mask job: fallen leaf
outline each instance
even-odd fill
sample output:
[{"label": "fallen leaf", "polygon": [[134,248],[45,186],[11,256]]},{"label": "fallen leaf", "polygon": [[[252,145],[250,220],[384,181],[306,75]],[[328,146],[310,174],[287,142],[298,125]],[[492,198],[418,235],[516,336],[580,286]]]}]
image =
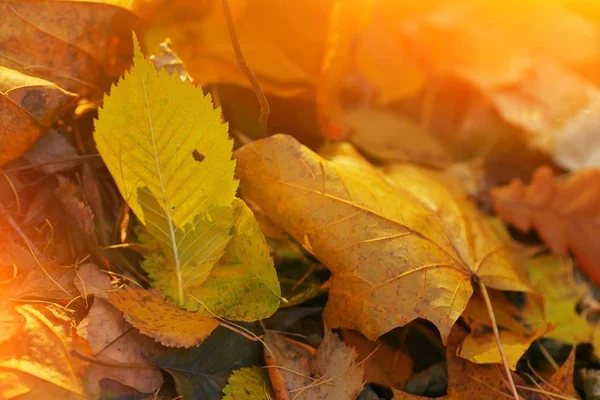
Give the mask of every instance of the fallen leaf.
[{"label": "fallen leaf", "polygon": [[74,266],[61,266],[57,265],[51,260],[41,254],[35,255],[32,251],[10,242],[4,244],[4,251],[11,256],[13,265],[16,266],[17,272],[16,280],[13,284],[12,296],[23,299],[46,299],[66,303],[71,300],[79,294],[73,282],[76,275],[76,270]]},{"label": "fallen leaf", "polygon": [[[517,363],[529,348],[532,343],[550,331],[551,327],[545,319],[544,309],[541,296],[531,293],[510,293],[490,290],[489,295],[493,308],[503,350],[509,366],[512,370],[516,369]],[[473,296],[469,302],[462,316],[471,329],[471,333],[464,340],[457,354],[461,357],[473,362],[482,364],[495,363],[500,364],[502,362],[487,309],[483,300],[480,296]],[[511,302],[510,297],[515,298]]]},{"label": "fallen leaf", "polygon": [[97,247],[98,240],[95,234],[95,228],[94,215],[90,207],[83,202],[80,193],[79,187],[63,176],[57,175],[58,187],[55,191],[55,195],[59,202],[65,214],[67,220],[70,221],[75,231],[82,240],[85,245]]},{"label": "fallen leaf", "polygon": [[386,178],[358,156],[338,155],[326,161],[289,136],[276,135],[269,138],[251,143],[236,151],[237,173],[241,180],[243,196],[258,205],[277,223],[314,254],[332,271],[331,286],[324,316],[329,326],[356,329],[372,341],[395,327],[404,325],[416,318],[426,318],[436,325],[444,339],[466,306],[473,291],[470,280],[477,275],[487,287],[503,290],[530,291],[505,242],[466,198],[455,198],[443,184],[421,170],[409,166],[393,168]]},{"label": "fallen leaf", "polygon": [[436,138],[418,125],[413,121],[389,111],[365,108],[346,112],[345,121],[351,130],[349,141],[371,157],[383,163],[404,162],[410,162],[427,166],[438,167],[448,166],[451,161],[450,156],[443,148]]},{"label": "fallen leaf", "polygon": [[49,308],[35,305],[20,305],[13,307],[24,319],[21,333],[0,345],[0,380],[2,384],[0,388],[0,398],[7,399],[17,398],[34,400],[44,398],[79,399],[86,399],[80,376],[85,373],[87,367],[86,363],[73,356],[72,352],[77,351],[87,356],[89,349],[85,341],[77,335],[68,318]]},{"label": "fallen leaf", "polygon": [[[227,125],[222,123],[219,111],[214,109],[210,96],[204,96],[201,89],[170,75],[164,69],[157,71],[151,63],[145,60],[135,36],[135,48],[134,65],[105,98],[96,123],[94,137],[98,150],[124,198],[145,227],[161,242],[167,261],[148,271],[155,287],[160,289],[181,307],[197,307],[197,302],[190,298],[187,290],[205,281],[212,267],[222,256],[231,237],[230,230],[233,223],[233,211],[232,204],[238,184],[233,175],[235,163],[231,158],[233,141],[228,138]],[[206,159],[200,163],[191,156],[195,149],[206,155]],[[119,140],[114,140],[115,131],[120,132]]]},{"label": "fallen leaf", "polygon": [[[438,398],[446,400],[479,399],[501,400],[512,396],[501,366],[497,364],[482,365],[473,363],[457,356],[457,351],[466,334],[459,326],[455,326],[451,335],[447,351],[448,374],[449,378],[447,395]],[[563,365],[551,378],[548,384],[542,383],[543,389],[547,390],[544,396],[540,391],[539,383],[528,385],[520,376],[513,373],[513,379],[520,395],[525,400],[538,400],[545,399],[554,395],[569,395],[573,393],[572,378],[574,358],[574,351]],[[399,390],[393,389],[394,395],[393,400],[415,400],[428,398],[405,393]]]},{"label": "fallen leaf", "polygon": [[266,241],[260,230],[252,212],[243,201],[236,199],[233,203],[234,209],[234,223],[232,231],[232,239],[228,244],[223,256],[211,271],[206,281],[199,286],[188,289],[188,294],[201,301],[203,305],[198,308],[203,311],[204,307],[220,317],[233,320],[250,322],[268,317],[276,311],[280,304],[281,294],[279,283]]},{"label": "fallen leaf", "polygon": [[[77,95],[62,89],[51,82],[31,76],[0,66],[0,133],[0,166],[16,159],[24,154],[60,116],[65,109],[76,101]],[[0,11],[5,6],[0,5]]]},{"label": "fallen leaf", "polygon": [[[238,38],[246,61],[260,82],[263,90],[282,96],[310,96],[320,74],[331,9],[331,0],[313,0],[293,7],[292,13],[289,5],[278,2],[249,3],[245,0],[236,0],[229,3]],[[149,48],[153,48],[167,36],[171,39],[175,51],[180,54],[191,76],[202,86],[213,83],[230,83],[251,87],[246,76],[236,60],[221,3],[203,3],[202,8],[193,2],[178,2],[177,6],[163,1],[157,1],[152,3],[140,2],[138,12],[155,22],[146,33],[145,41]],[[189,39],[190,35],[198,39],[192,43]],[[308,23],[312,29],[305,29]]]},{"label": "fallen leaf", "polygon": [[10,340],[16,334],[20,332],[22,326],[24,325],[25,321],[24,317],[20,314],[12,307],[11,307],[9,302],[2,299],[0,302],[0,345],[2,345],[6,342]]},{"label": "fallen leaf", "polygon": [[[548,393],[559,393],[564,396],[570,396],[575,399],[580,398],[574,386],[573,379],[574,379],[575,363],[576,350],[573,346],[568,358],[556,372],[552,376],[550,380],[546,383],[542,383],[541,385]],[[544,399],[543,394],[539,394],[539,399]]]},{"label": "fallen leaf", "polygon": [[197,345],[207,338],[218,325],[216,320],[205,317],[200,314],[183,310],[165,301],[159,291],[126,287],[110,293],[110,302],[123,313],[126,321],[130,323],[142,333],[151,337],[165,346],[174,347],[183,347],[188,348]]},{"label": "fallen leaf", "polygon": [[532,287],[543,296],[546,313],[546,319],[554,328],[544,336],[563,342],[575,345],[582,343],[593,343],[597,354],[600,347],[600,336],[596,325],[587,321],[584,315],[580,315],[577,310],[584,297],[591,289],[584,283],[577,281],[574,274],[572,261],[567,258],[550,255],[541,255],[528,262],[528,274]]},{"label": "fallen leaf", "polygon": [[[92,363],[87,372],[84,383],[87,393],[95,398],[101,393],[100,381],[106,378],[111,379],[133,388],[142,393],[152,393],[161,387],[163,383],[163,378],[158,368],[154,367],[147,360],[152,357],[154,342],[146,336],[142,335],[125,322],[122,313],[105,300],[101,298],[96,298],[86,317],[77,327],[79,335],[87,340],[95,359],[99,363]],[[124,365],[119,367],[119,363]]]},{"label": "fallen leaf", "polygon": [[249,367],[236,370],[229,378],[227,384],[223,390],[224,395],[223,400],[263,400],[275,395],[272,391],[267,371],[263,368],[259,367]]},{"label": "fallen leaf", "polygon": [[563,180],[557,179],[549,166],[542,166],[536,170],[529,185],[525,185],[521,180],[515,179],[508,185],[492,189],[490,193],[493,201],[493,206],[497,215],[523,232],[529,231],[532,227],[536,229],[541,238],[556,255],[565,255],[570,249],[580,262],[580,266],[595,283],[600,283],[600,257],[599,248],[595,244],[595,238],[600,232],[598,217],[600,210],[597,199],[600,198],[600,172],[593,169],[579,172]]},{"label": "fallen leaf", "polygon": [[[219,326],[210,337],[199,346],[188,349],[170,349],[155,360],[156,365],[165,370],[174,377],[178,394],[187,400],[221,400],[223,395],[222,390],[225,386],[232,372],[240,368],[260,365],[262,356],[262,350],[259,342],[252,342],[238,333]],[[245,329],[252,329],[251,325],[245,325]]]},{"label": "fallen leaf", "polygon": [[[440,398],[447,400],[456,400],[468,398],[496,400],[508,398],[506,396],[512,396],[506,382],[501,365],[496,364],[486,365],[476,364],[461,358],[457,356],[457,351],[466,334],[459,326],[455,326],[450,336],[447,351],[448,374],[449,378],[447,395]],[[424,397],[409,394],[396,389],[392,389],[394,393],[394,400],[406,400],[427,399]],[[517,375],[513,374],[513,378],[516,384],[524,383]]]},{"label": "fallen leaf", "polygon": [[74,146],[70,143],[64,135],[51,128],[47,133],[42,136],[27,152],[23,154],[23,158],[27,160],[34,165],[50,163],[46,165],[40,165],[38,168],[46,174],[52,174],[58,172],[66,171],[74,168],[79,164],[75,160],[66,162],[54,163],[58,161],[66,160],[77,157],[78,153]]},{"label": "fallen leaf", "polygon": [[337,335],[326,329],[324,339],[318,349],[313,349],[303,343],[288,339],[277,333],[267,333],[265,337],[265,358],[269,372],[278,400],[284,400],[293,398],[299,400],[319,399],[328,400],[354,400],[363,388],[364,365],[359,363],[357,352],[342,342]]},{"label": "fallen leaf", "polygon": [[132,48],[129,40],[132,30],[140,26],[142,22],[133,13],[120,6],[123,2],[109,0],[104,2],[92,3],[85,1],[22,1],[5,0],[0,3],[0,15],[4,15],[3,28],[0,34],[2,65],[28,74],[32,74],[52,82],[67,90],[84,96],[99,95],[109,86],[112,80],[120,75],[129,65]]},{"label": "fallen leaf", "polygon": [[354,348],[360,359],[366,359],[365,366],[365,383],[373,383],[391,388],[394,387],[398,389],[402,388],[410,376],[412,372],[413,363],[411,358],[399,349],[392,346],[381,339],[373,343],[357,332],[350,330],[343,330],[342,335],[343,341],[349,346]]},{"label": "fallen leaf", "polygon": [[92,295],[96,298],[100,299],[109,300],[109,296],[110,292],[115,291],[107,274],[99,269],[95,264],[87,263],[80,266],[77,270],[77,276],[74,281],[74,284],[80,294],[84,297]]}]

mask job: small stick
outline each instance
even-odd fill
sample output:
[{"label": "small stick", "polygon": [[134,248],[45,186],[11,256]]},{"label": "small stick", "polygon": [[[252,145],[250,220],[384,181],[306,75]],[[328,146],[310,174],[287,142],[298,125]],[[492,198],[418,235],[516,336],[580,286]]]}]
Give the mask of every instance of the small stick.
[{"label": "small stick", "polygon": [[515,400],[521,400],[516,387],[501,343],[497,324],[495,316],[487,289],[480,278],[476,276],[476,281],[480,289],[491,321],[492,327],[496,341],[497,346],[501,357],[503,366],[506,374],[511,391]]},{"label": "small stick", "polygon": [[81,155],[59,160],[50,161],[42,163],[28,165],[20,167],[10,168],[2,171],[5,173],[12,173],[20,171],[28,170],[33,169],[40,167],[54,164],[67,163],[67,162],[84,160],[101,157],[99,154],[89,154],[85,155]]},{"label": "small stick", "polygon": [[263,137],[267,137],[268,133],[267,126],[270,109],[267,99],[255,75],[248,65],[243,54],[236,32],[228,1],[229,0],[222,0],[222,4],[232,45],[236,56],[236,61],[247,77],[257,97],[260,107],[260,111],[259,124],[262,131]]}]

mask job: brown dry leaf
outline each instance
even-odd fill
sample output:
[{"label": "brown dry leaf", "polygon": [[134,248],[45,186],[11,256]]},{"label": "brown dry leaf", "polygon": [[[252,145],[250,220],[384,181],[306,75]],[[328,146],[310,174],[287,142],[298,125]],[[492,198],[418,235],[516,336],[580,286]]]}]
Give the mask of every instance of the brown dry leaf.
[{"label": "brown dry leaf", "polygon": [[75,285],[80,294],[84,297],[91,295],[93,295],[97,298],[108,300],[109,298],[109,293],[115,290],[111,284],[108,275],[99,269],[96,265],[89,263],[80,266],[77,271],[77,276],[74,282]]},{"label": "brown dry leaf", "polygon": [[[511,369],[515,371],[517,363],[533,342],[552,329],[545,319],[542,297],[532,293],[525,294],[519,293],[510,293],[490,290],[489,294],[492,303],[504,353]],[[473,362],[482,364],[495,363],[502,363],[487,309],[483,300],[480,296],[473,296],[470,301],[462,316],[471,329],[471,333],[464,340],[458,352],[459,356]]]},{"label": "brown dry leaf", "polygon": [[98,241],[95,231],[94,215],[90,207],[83,202],[81,198],[79,187],[63,176],[57,175],[56,177],[59,183],[58,187],[54,192],[68,220],[74,227],[76,232],[81,234],[80,237],[84,243],[97,247]]},{"label": "brown dry leaf", "polygon": [[140,26],[140,19],[122,6],[129,5],[130,1],[108,0],[95,3],[86,1],[29,1],[3,0],[0,4],[0,15],[3,15],[3,28],[0,32],[0,62],[3,66],[56,83],[60,87],[83,96],[101,96],[104,89],[108,88],[112,80],[120,76],[130,63],[132,54],[131,31]]},{"label": "brown dry leaf", "polygon": [[[96,398],[100,393],[99,380],[106,378],[112,379],[143,393],[151,393],[161,387],[163,379],[159,369],[152,366],[147,360],[153,356],[158,345],[148,337],[141,334],[124,320],[122,313],[111,305],[108,301],[108,295],[113,289],[108,275],[92,264],[84,264],[78,270],[78,278],[75,283],[82,296],[94,295],[94,301],[85,318],[77,327],[78,334],[88,341],[93,355],[99,362],[91,364],[88,370],[84,384],[88,394]],[[133,367],[125,364],[134,364],[139,367]],[[139,368],[144,364],[148,368]],[[124,367],[118,367],[122,363]]]},{"label": "brown dry leaf", "polygon": [[13,283],[11,283],[12,296],[24,299],[48,299],[65,303],[77,296],[78,292],[73,282],[76,275],[76,269],[72,266],[59,266],[46,257],[40,254],[35,256],[31,251],[11,242],[4,244],[3,251],[11,257],[12,263],[16,268],[17,274]]},{"label": "brown dry leaf", "polygon": [[[77,95],[62,89],[51,82],[31,76],[0,66],[0,166],[18,158],[26,152],[59,117],[65,109],[76,101]],[[0,58],[2,55],[2,47],[0,47]],[[0,13],[3,8],[0,4]]]},{"label": "brown dry leaf", "polygon": [[447,166],[451,163],[451,158],[434,136],[406,117],[398,115],[394,112],[372,108],[359,108],[345,113],[345,121],[351,132],[348,140],[375,160],[386,163],[397,162],[411,162],[422,165],[441,168]]},{"label": "brown dry leaf", "polygon": [[521,180],[517,179],[505,186],[495,188],[491,190],[494,210],[502,219],[510,223],[523,232],[535,228],[542,239],[555,254],[565,255],[570,249],[577,258],[582,268],[595,283],[600,284],[600,248],[595,244],[600,231],[600,170],[585,170],[572,175],[565,179],[557,179],[549,166],[542,166],[535,171],[530,184],[526,186]]},{"label": "brown dry leaf", "polygon": [[282,335],[268,332],[265,336],[265,358],[271,380],[278,400],[287,400],[291,399],[302,400],[320,399],[325,400],[354,400],[363,388],[364,365],[359,363],[357,352],[342,342],[337,335],[326,329],[323,341],[317,350],[300,342],[286,338]]},{"label": "brown dry leaf", "polygon": [[360,359],[366,359],[365,368],[365,382],[378,384],[392,388],[402,388],[411,375],[413,363],[411,358],[400,350],[388,344],[380,339],[376,342],[372,342],[357,332],[350,330],[342,330],[343,341],[348,345],[356,350]]},{"label": "brown dry leaf", "polygon": [[217,321],[203,316],[197,313],[185,311],[167,302],[157,289],[147,290],[135,288],[125,287],[110,294],[110,302],[124,314],[125,319],[141,332],[153,338],[165,346],[174,347],[183,347],[187,348],[197,345],[207,338],[218,325]]},{"label": "brown dry leaf", "polygon": [[434,323],[445,341],[454,323],[462,313],[473,292],[471,280],[476,274],[487,287],[503,290],[530,291],[506,243],[496,233],[494,228],[466,198],[457,198],[439,181],[422,170],[409,166],[397,166],[385,177],[357,155],[340,147],[339,155],[333,154],[329,160],[323,159],[289,136],[276,135],[247,145],[236,151],[237,171],[244,197],[258,204],[269,216],[322,261],[332,272],[330,292],[324,315],[329,326],[358,330],[373,341],[389,330],[418,318],[424,318]]},{"label": "brown dry leaf", "polygon": [[86,363],[73,356],[73,352],[78,352],[87,356],[90,352],[85,340],[78,336],[69,319],[52,309],[40,306],[26,305],[13,307],[24,319],[20,334],[5,342],[0,347],[0,399],[11,399],[15,398],[36,400],[49,398],[58,399],[86,399],[80,376],[84,375],[87,367]]},{"label": "brown dry leaf", "polygon": [[[311,95],[321,70],[326,36],[328,31],[332,0],[312,0],[300,3],[290,3],[274,1],[256,2],[249,3],[245,0],[233,0],[229,2],[239,41],[248,64],[259,80],[263,90],[283,96]],[[193,0],[173,3],[160,0],[152,2],[139,2],[137,11],[148,19],[155,21],[146,34],[145,41],[149,48],[153,49],[168,36],[172,41],[172,47],[182,58],[191,76],[202,86],[216,82],[232,83],[249,87],[248,79],[237,63],[220,2],[203,2],[201,7]]]},{"label": "brown dry leaf", "polygon": [[[555,392],[565,396],[570,396],[578,400],[579,396],[573,384],[575,365],[576,348],[574,346],[568,358],[556,372],[552,376],[548,382],[541,385],[545,390],[551,393]],[[541,400],[547,398],[540,395],[539,398]]]},{"label": "brown dry leaf", "polygon": [[46,174],[52,174],[58,172],[66,171],[72,169],[78,165],[77,161],[54,163],[52,162],[65,160],[77,157],[78,153],[74,146],[70,143],[64,135],[51,128],[47,133],[42,136],[22,157],[34,165],[39,164],[52,163],[45,165],[41,165],[37,168]]}]

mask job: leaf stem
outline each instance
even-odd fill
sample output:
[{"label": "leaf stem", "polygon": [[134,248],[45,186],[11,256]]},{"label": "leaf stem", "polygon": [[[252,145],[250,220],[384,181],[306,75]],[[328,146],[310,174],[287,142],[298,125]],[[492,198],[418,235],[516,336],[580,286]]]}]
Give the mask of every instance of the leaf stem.
[{"label": "leaf stem", "polygon": [[232,45],[233,47],[238,65],[246,75],[257,97],[260,107],[259,123],[263,137],[267,137],[268,133],[267,127],[270,110],[270,107],[265,95],[255,75],[248,65],[243,54],[237,35],[234,24],[229,5],[228,0],[222,0],[222,4]]},{"label": "leaf stem", "polygon": [[498,328],[495,316],[489,295],[487,289],[480,278],[478,276],[476,280],[478,284],[483,298],[491,321],[492,327],[496,341],[497,346],[501,357],[503,366],[507,377],[510,389],[515,400],[520,400],[520,397],[518,393],[510,370],[509,365],[504,352],[500,339]]}]

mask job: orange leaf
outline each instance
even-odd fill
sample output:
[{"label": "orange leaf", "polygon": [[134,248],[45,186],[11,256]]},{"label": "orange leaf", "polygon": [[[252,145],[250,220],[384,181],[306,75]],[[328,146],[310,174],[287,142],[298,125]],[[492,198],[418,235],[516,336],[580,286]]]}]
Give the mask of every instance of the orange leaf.
[{"label": "orange leaf", "polygon": [[494,188],[491,192],[494,210],[504,220],[512,224],[520,230],[525,232],[534,227],[548,247],[556,254],[563,255],[570,249],[578,259],[582,268],[596,283],[600,285],[600,248],[596,244],[596,239],[600,234],[600,171],[591,169],[579,172],[564,180],[558,180],[550,167],[542,166],[537,169],[532,178],[531,183],[527,186],[518,178],[506,186]]},{"label": "orange leaf", "polygon": [[197,313],[185,311],[165,301],[163,297],[159,291],[126,287],[110,294],[110,302],[124,314],[125,319],[140,331],[166,346],[187,348],[197,345],[203,341],[218,325],[216,320],[204,317]]},{"label": "orange leaf", "polygon": [[355,349],[358,353],[360,359],[367,359],[365,365],[365,383],[373,383],[389,387],[402,388],[412,373],[413,362],[411,358],[400,350],[388,344],[380,339],[376,342],[372,342],[357,332],[350,330],[343,330],[342,334],[344,342]]}]

